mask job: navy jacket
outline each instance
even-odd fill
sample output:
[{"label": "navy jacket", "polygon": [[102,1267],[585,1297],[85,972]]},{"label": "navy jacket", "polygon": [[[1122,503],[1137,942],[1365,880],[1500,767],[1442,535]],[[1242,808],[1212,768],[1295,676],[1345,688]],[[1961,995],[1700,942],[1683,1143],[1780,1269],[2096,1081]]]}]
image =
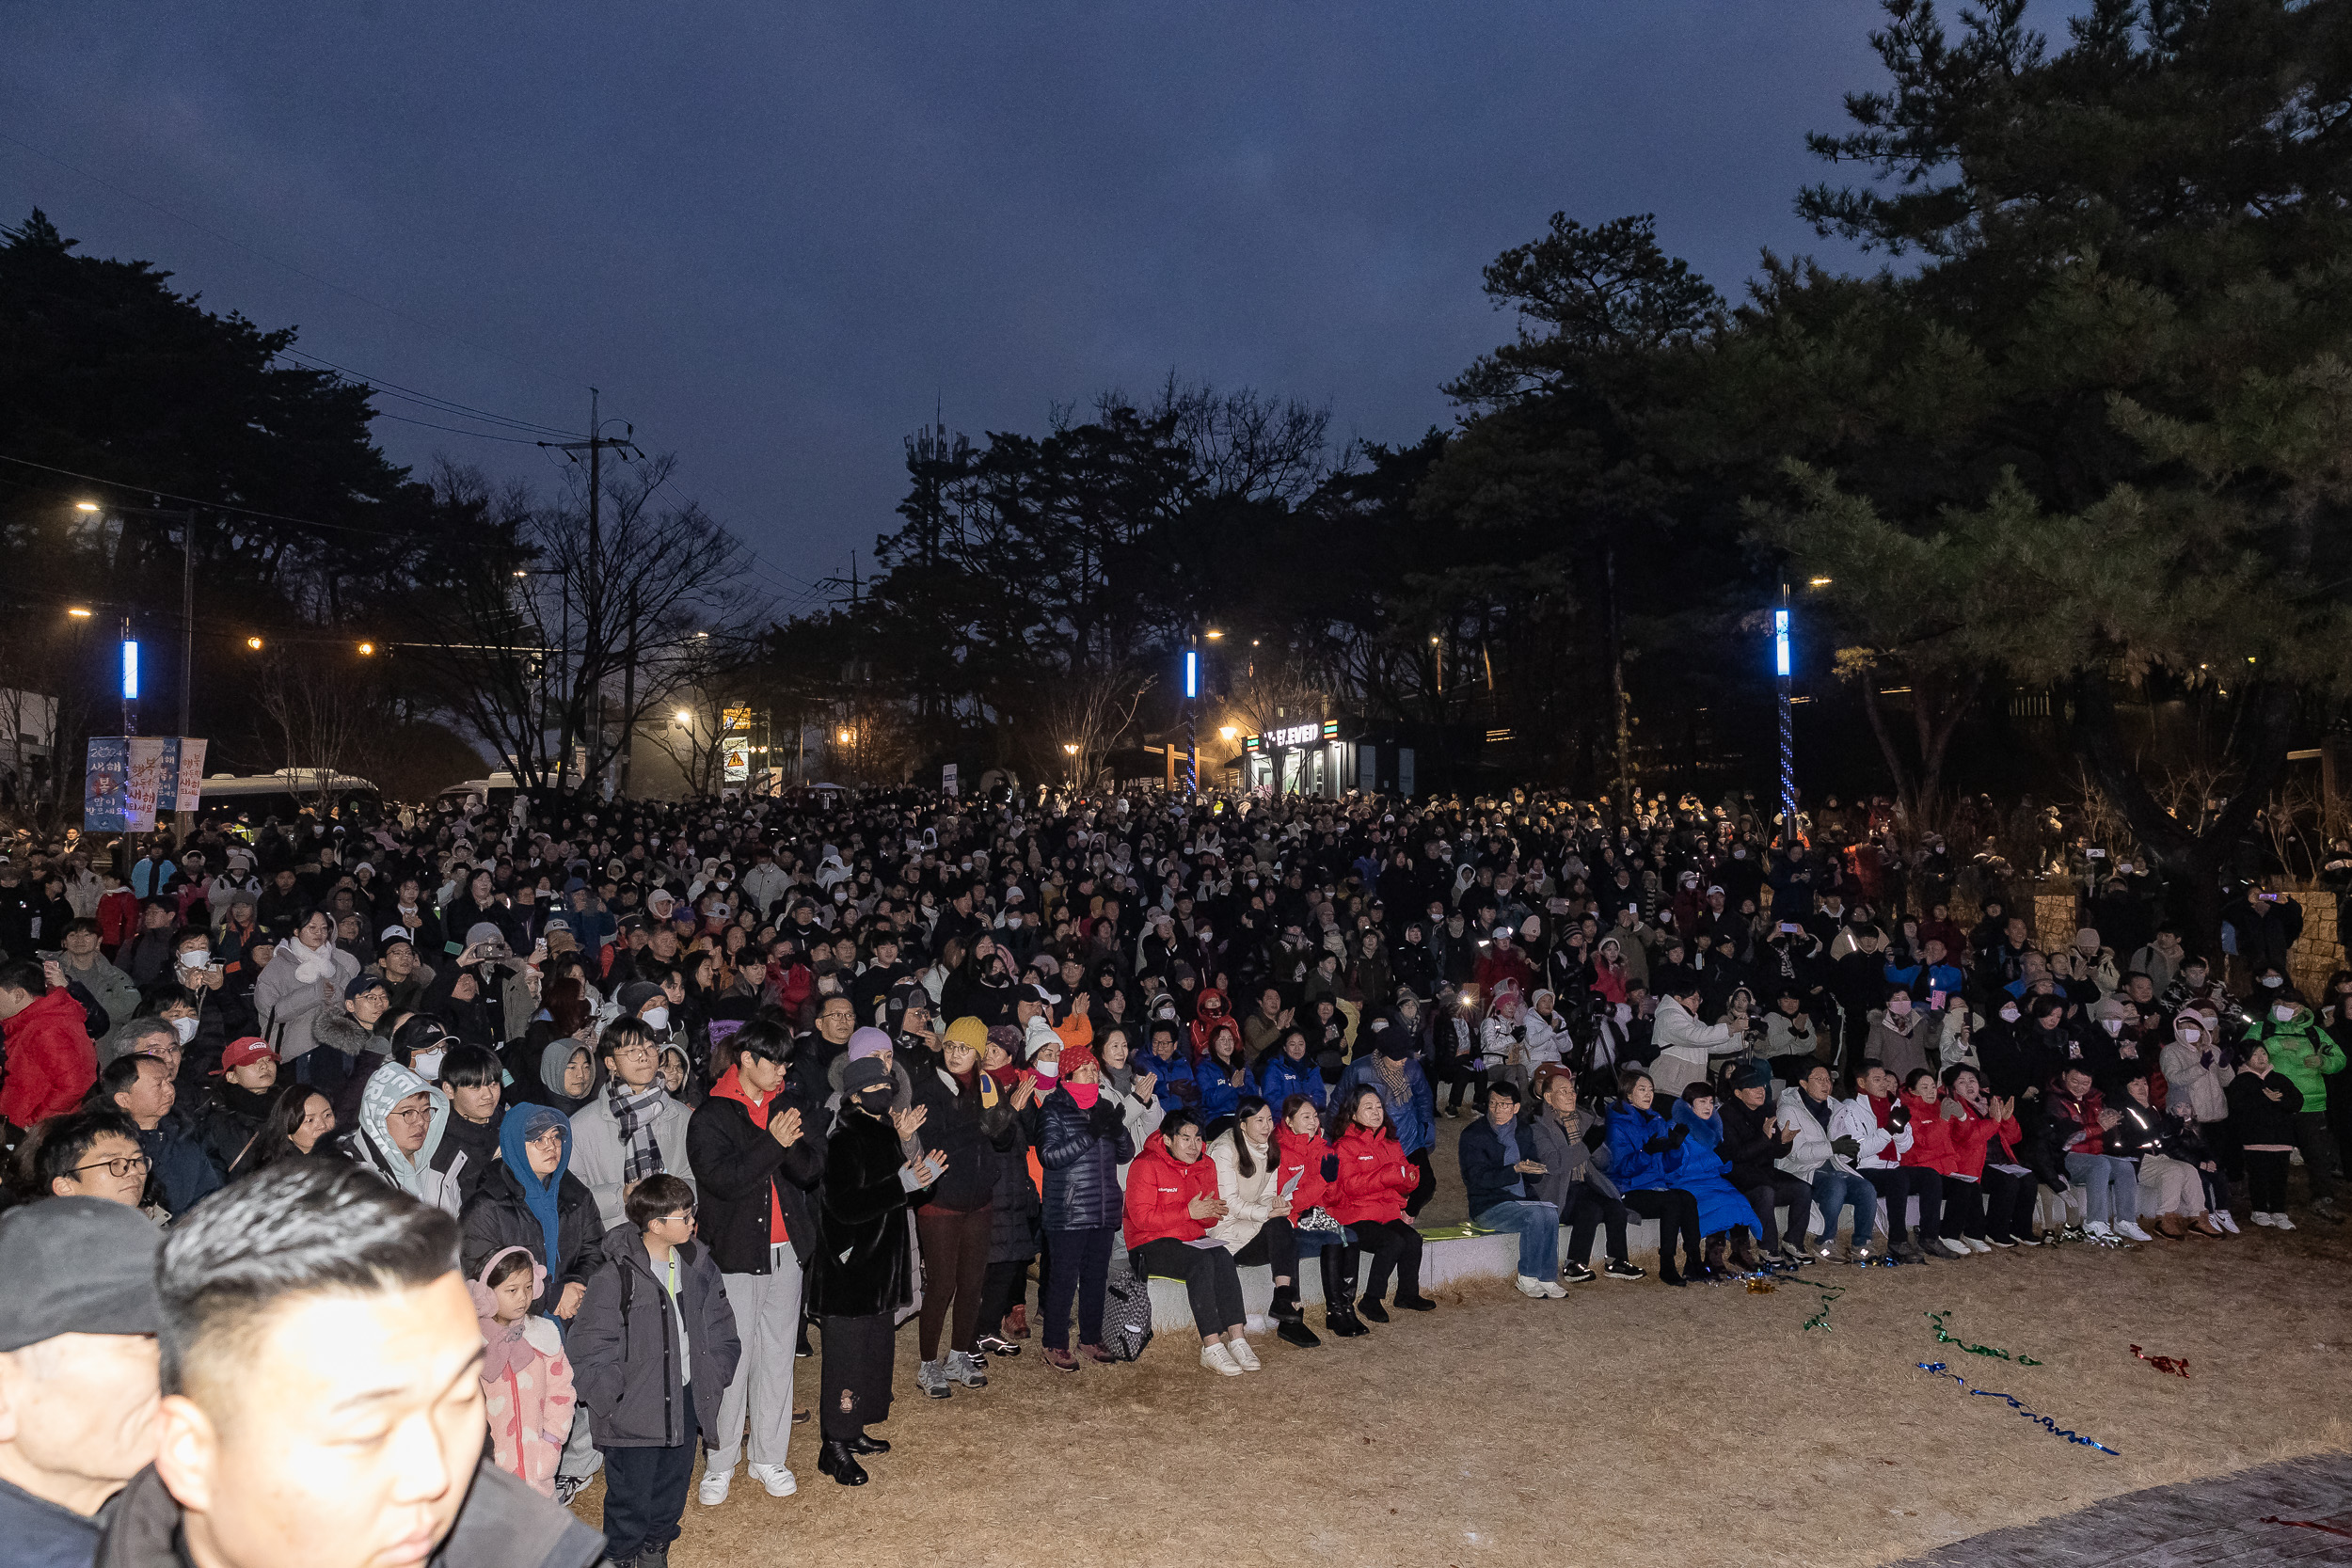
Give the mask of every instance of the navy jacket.
[{"label": "navy jacket", "polygon": [[[1463,1131],[1457,1147],[1470,1215],[1474,1217],[1502,1203],[1534,1197],[1540,1179],[1515,1172],[1504,1160],[1501,1138],[1492,1121],[1483,1116]],[[1536,1159],[1534,1131],[1523,1115],[1514,1123],[1519,1160]],[[1522,1189],[1515,1194],[1509,1189],[1516,1181]]]},{"label": "navy jacket", "polygon": [[1106,1095],[1091,1111],[1081,1109],[1063,1089],[1057,1088],[1042,1105],[1039,1156],[1043,1174],[1042,1221],[1045,1230],[1120,1227],[1123,1219],[1123,1194],[1119,1181],[1119,1167],[1132,1161],[1136,1152],[1119,1104]]}]

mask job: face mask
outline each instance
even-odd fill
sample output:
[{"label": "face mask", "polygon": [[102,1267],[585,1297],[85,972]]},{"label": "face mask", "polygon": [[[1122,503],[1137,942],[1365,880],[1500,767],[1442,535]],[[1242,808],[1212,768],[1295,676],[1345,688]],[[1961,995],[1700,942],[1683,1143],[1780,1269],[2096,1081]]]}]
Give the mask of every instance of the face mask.
[{"label": "face mask", "polygon": [[657,1031],[666,1029],[669,1022],[669,1010],[666,1006],[656,1006],[647,1009],[639,1015],[641,1020],[649,1029]]},{"label": "face mask", "polygon": [[2013,1023],[2018,1021],[2021,1015],[2019,1009],[2014,1006],[2004,1006],[2000,1011],[1999,1016],[2006,1022]]},{"label": "face mask", "polygon": [[2118,1019],[2101,1020],[2101,1027],[2111,1036],[2119,1036],[2123,1026],[2123,1021]]},{"label": "face mask", "polygon": [[2296,1010],[2292,1005],[2282,1004],[2274,1006],[2271,1010],[2274,1020],[2282,1023],[2292,1022]]},{"label": "face mask", "polygon": [[183,1046],[189,1043],[193,1038],[198,1029],[199,1022],[196,1018],[183,1018],[173,1021],[173,1026]]},{"label": "face mask", "polygon": [[878,1117],[887,1115],[892,1103],[893,1092],[890,1085],[869,1086],[860,1091],[856,1098],[862,1109]]},{"label": "face mask", "polygon": [[1746,852],[1744,848],[1740,848],[1733,851],[1733,858],[1739,860],[1743,860],[1746,856]]},{"label": "face mask", "polygon": [[2183,1027],[2176,1031],[2177,1037],[2184,1044],[2196,1044],[2201,1037],[2201,1032],[2193,1028]]},{"label": "face mask", "polygon": [[1899,1017],[1908,1015],[1912,1009],[1912,1004],[1908,999],[1897,998],[1888,1002],[1887,1010],[1891,1015]]},{"label": "face mask", "polygon": [[447,1048],[436,1047],[417,1052],[412,1056],[411,1069],[418,1076],[429,1082],[437,1081]]},{"label": "face mask", "polygon": [[209,953],[202,950],[192,950],[178,954],[177,960],[179,967],[187,971],[198,971],[208,967],[211,961]]},{"label": "face mask", "polygon": [[1081,1109],[1091,1110],[1096,1104],[1100,1096],[1101,1085],[1093,1083],[1081,1084],[1073,1082],[1063,1086],[1071,1098]]},{"label": "face mask", "polygon": [[2266,989],[2278,989],[2283,985],[2283,977],[2277,975],[2265,975],[2261,977],[2260,984]]}]

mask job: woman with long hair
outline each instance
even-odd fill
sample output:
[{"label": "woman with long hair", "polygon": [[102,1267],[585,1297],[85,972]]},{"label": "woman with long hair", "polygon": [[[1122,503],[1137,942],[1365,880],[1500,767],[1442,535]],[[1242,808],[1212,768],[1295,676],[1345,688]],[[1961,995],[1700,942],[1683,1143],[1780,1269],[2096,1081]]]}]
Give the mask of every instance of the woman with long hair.
[{"label": "woman with long hair", "polygon": [[[1406,1216],[1407,1200],[1419,1185],[1422,1172],[1402,1146],[1390,1122],[1387,1101],[1377,1088],[1363,1083],[1337,1101],[1328,1135],[1338,1161],[1328,1212],[1354,1235],[1326,1276],[1327,1313],[1337,1304],[1342,1315],[1390,1321],[1383,1303],[1392,1273],[1398,1277],[1393,1305],[1405,1310],[1430,1311],[1437,1306],[1419,1292],[1422,1237]],[[1360,1307],[1355,1306],[1359,1263],[1364,1250],[1372,1251],[1371,1270],[1364,1275]]]},{"label": "woman with long hair", "polygon": [[1280,1161],[1273,1107],[1255,1094],[1242,1096],[1231,1127],[1210,1143],[1209,1153],[1217,1176],[1217,1196],[1228,1206],[1207,1233],[1232,1253],[1236,1266],[1265,1264],[1271,1269],[1273,1291],[1272,1312],[1281,1339],[1303,1348],[1315,1348],[1321,1341],[1304,1323],[1297,1285],[1298,1245],[1292,1219],[1295,1194],[1283,1190],[1278,1180]]}]

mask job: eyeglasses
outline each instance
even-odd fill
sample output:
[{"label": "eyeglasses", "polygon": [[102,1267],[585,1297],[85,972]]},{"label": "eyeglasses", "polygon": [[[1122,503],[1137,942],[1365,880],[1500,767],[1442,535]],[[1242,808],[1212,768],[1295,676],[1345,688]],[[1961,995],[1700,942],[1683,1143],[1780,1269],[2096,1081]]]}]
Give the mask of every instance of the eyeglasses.
[{"label": "eyeglasses", "polygon": [[648,1059],[657,1055],[657,1048],[649,1043],[617,1044],[612,1048],[610,1053],[616,1059]]},{"label": "eyeglasses", "polygon": [[387,1121],[395,1119],[410,1121],[430,1119],[433,1111],[429,1106],[407,1109],[396,1109],[387,1114]]},{"label": "eyeglasses", "polygon": [[135,1156],[114,1157],[72,1168],[71,1175],[104,1168],[111,1177],[119,1180],[126,1179],[135,1173],[145,1173],[151,1166],[151,1160],[143,1153]]}]

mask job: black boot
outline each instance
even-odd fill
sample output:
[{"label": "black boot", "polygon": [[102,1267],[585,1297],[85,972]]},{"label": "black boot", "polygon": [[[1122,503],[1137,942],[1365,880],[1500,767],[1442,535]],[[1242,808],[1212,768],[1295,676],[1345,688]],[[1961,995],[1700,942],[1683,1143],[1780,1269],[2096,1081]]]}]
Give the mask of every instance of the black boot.
[{"label": "black boot", "polygon": [[1703,1260],[1694,1276],[1709,1281],[1722,1277],[1728,1272],[1725,1267],[1726,1234],[1719,1232],[1706,1240]]},{"label": "black boot", "polygon": [[1325,1297],[1327,1329],[1339,1338],[1352,1338],[1366,1335],[1371,1331],[1355,1316],[1353,1295],[1354,1282],[1340,1255],[1344,1249],[1330,1245],[1322,1249],[1318,1257]]},{"label": "black boot", "polygon": [[818,1471],[846,1486],[865,1485],[870,1478],[846,1442],[827,1440],[822,1444],[818,1463]]},{"label": "black boot", "polygon": [[1295,1283],[1278,1288],[1272,1308],[1278,1325],[1276,1334],[1284,1341],[1299,1348],[1318,1348],[1322,1341],[1305,1323]]}]

